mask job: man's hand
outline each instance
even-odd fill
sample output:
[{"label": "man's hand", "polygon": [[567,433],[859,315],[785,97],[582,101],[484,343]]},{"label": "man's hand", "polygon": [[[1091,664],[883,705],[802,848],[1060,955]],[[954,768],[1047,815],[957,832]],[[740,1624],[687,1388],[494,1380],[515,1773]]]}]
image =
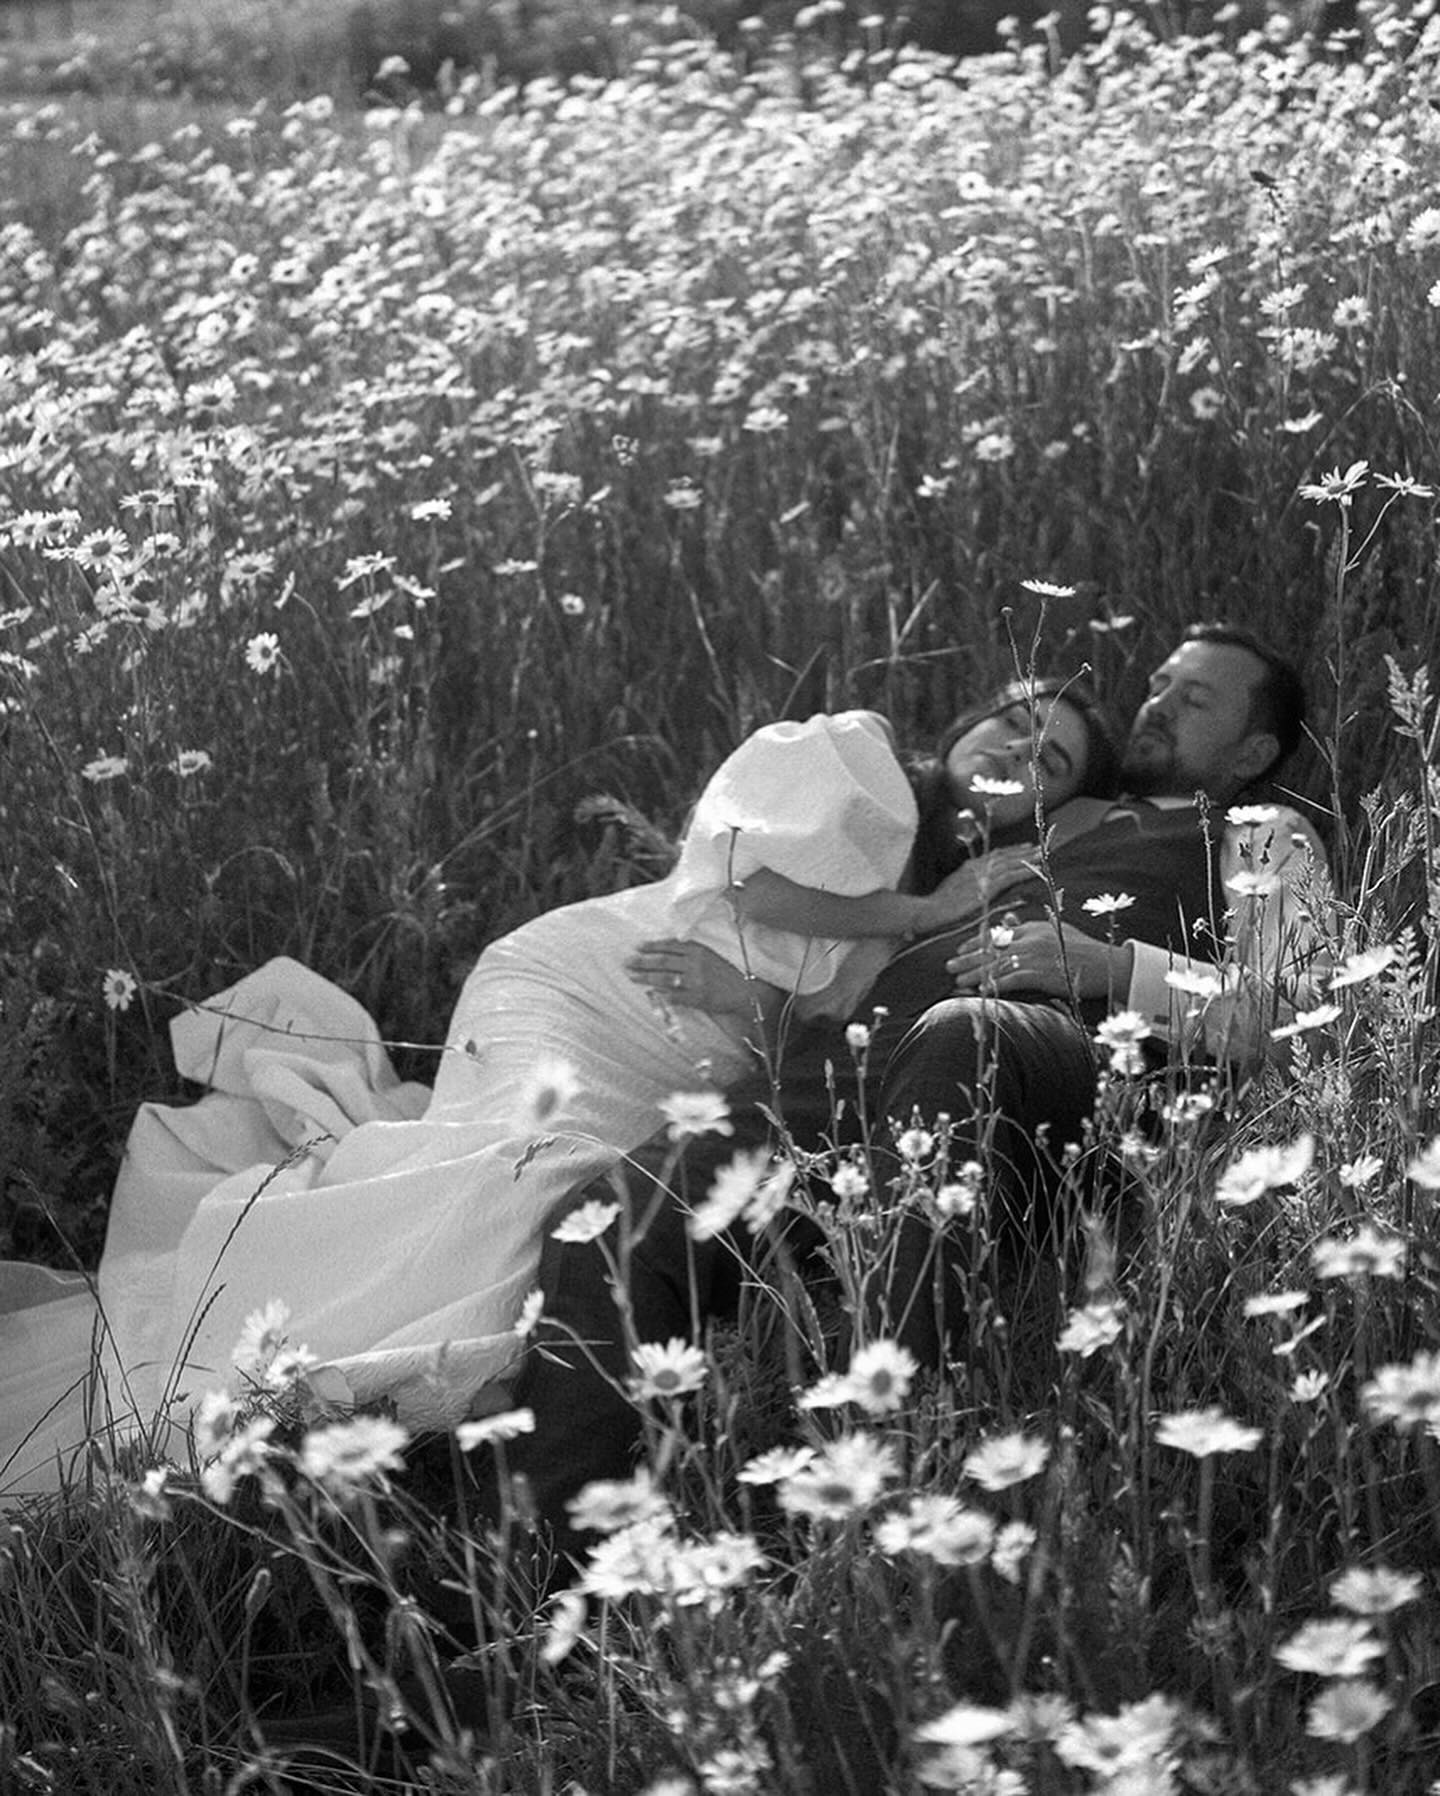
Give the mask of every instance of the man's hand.
[{"label": "man's hand", "polygon": [[1128,944],[1112,944],[1089,936],[1067,923],[1058,929],[1050,921],[1029,921],[1010,927],[1000,923],[978,935],[945,964],[955,980],[956,995],[1027,993],[1081,999],[1103,997],[1118,1005],[1125,1003],[1133,967],[1133,953]]}]

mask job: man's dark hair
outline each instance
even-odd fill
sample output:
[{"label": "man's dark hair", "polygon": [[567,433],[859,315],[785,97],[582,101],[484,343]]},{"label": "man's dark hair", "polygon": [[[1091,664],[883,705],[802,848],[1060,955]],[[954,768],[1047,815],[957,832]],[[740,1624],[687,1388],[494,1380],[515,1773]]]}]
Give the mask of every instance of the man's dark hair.
[{"label": "man's dark hair", "polygon": [[1247,627],[1226,622],[1200,622],[1188,628],[1182,640],[1240,647],[1260,661],[1264,671],[1252,694],[1249,727],[1275,735],[1279,753],[1260,777],[1268,777],[1296,750],[1302,738],[1306,707],[1304,687],[1298,671],[1289,659]]}]

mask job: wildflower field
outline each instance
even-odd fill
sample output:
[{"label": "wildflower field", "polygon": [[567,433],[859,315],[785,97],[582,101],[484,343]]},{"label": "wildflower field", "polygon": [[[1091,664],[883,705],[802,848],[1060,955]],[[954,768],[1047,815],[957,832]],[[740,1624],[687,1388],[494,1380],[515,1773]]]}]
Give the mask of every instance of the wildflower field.
[{"label": "wildflower field", "polygon": [[1426,1795],[1440,1788],[1440,1333],[1434,922],[1440,913],[1435,490],[1440,484],[1440,27],[1428,7],[1371,10],[1349,55],[1270,27],[1177,36],[1118,12],[1068,61],[1039,33],[958,67],[895,51],[858,23],[843,56],[803,29],[730,62],[679,23],[614,79],[506,87],[458,75],[434,108],[15,99],[0,115],[0,1257],[94,1266],[121,1144],[138,1101],[178,1095],[164,1027],[177,1010],[283,952],[335,979],[374,1012],[404,1073],[425,1076],[462,978],[484,942],[541,909],[658,874],[705,773],[756,723],[862,703],[923,747],[963,702],[1014,671],[1089,668],[1120,715],[1187,622],[1221,616],[1257,625],[1301,659],[1314,713],[1289,791],[1329,844],[1340,897],[1329,998],[1241,1089],[1190,1068],[1159,1094],[1117,1072],[1103,1091],[1092,1151],[1127,1168],[1134,1239],[1076,1215],[1074,1249],[1016,1274],[988,1239],[985,1171],[919,1130],[901,1183],[808,1160],[769,1195],[819,1223],[841,1320],[902,1206],[972,1233],[972,1338],[938,1388],[808,1299],[783,1266],[704,1347],[635,1343],[649,1454],[632,1488],[593,1494],[594,1551],[574,1590],[532,1609],[504,1552],[467,1520],[467,1468],[529,1419],[500,1415],[447,1442],[413,1442],[380,1417],[303,1432],[304,1371],[263,1316],[250,1343],[251,1404],[211,1406],[193,1466],[123,1463],[0,1523],[0,1791],[140,1793],[300,1789],[256,1742],[257,1712],[428,1677],[454,1647],[422,1593],[446,1590],[496,1698],[483,1740],[450,1731],[422,1785],[386,1771],[312,1788],[806,1796],[922,1791]]}]

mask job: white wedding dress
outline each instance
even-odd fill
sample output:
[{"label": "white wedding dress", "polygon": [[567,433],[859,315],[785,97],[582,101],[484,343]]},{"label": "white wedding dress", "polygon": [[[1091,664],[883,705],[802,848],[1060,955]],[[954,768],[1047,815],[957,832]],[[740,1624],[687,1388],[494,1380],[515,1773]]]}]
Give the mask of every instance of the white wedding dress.
[{"label": "white wedding dress", "polygon": [[752,1063],[742,1023],[660,1006],[623,968],[640,941],[672,935],[700,941],[822,1011],[847,1012],[883,960],[886,944],[819,942],[747,925],[742,943],[725,888],[763,865],[808,886],[854,896],[898,883],[914,837],[916,805],[882,719],[856,711],[757,730],[721,767],[698,802],[675,869],[665,880],[546,913],[486,948],[459,996],[433,1090],[397,1080],[372,1018],[340,989],[294,961],[276,960],[171,1023],[177,1070],[208,1089],[191,1107],[142,1106],[126,1147],[97,1280],[0,1263],[0,1496],[55,1486],[91,1438],[142,1437],[151,1452],[181,1454],[187,1418],[203,1392],[235,1384],[231,1354],[248,1316],[277,1299],[290,1310],[289,1338],[326,1368],[327,1388],[362,1403],[388,1397],[412,1428],[450,1426],[519,1350],[514,1324],[535,1279],[543,1220],[559,1199],[659,1130],[662,1099],[677,1091],[725,1087]]}]

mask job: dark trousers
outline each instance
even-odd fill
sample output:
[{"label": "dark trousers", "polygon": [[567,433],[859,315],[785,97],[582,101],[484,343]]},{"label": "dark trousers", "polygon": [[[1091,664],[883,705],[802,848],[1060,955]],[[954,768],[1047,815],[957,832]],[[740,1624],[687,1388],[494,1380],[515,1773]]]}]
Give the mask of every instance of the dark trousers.
[{"label": "dark trousers", "polygon": [[[632,1156],[619,1179],[597,1181],[565,1202],[624,1195],[632,1226],[622,1293],[633,1339],[644,1343],[695,1338],[709,1320],[734,1314],[753,1244],[744,1229],[704,1242],[690,1239],[686,1223],[718,1172],[740,1148],[773,1140],[775,1105],[798,1147],[812,1152],[830,1138],[838,1099],[842,1133],[857,1132],[863,1111],[874,1121],[907,1125],[916,1111],[930,1128],[942,1114],[950,1119],[953,1158],[974,1154],[998,1180],[1004,1228],[1032,1242],[1045,1233],[1059,1149],[1079,1139],[1095,1099],[1096,1073],[1089,1033],[1068,1012],[1052,1003],[951,999],[906,1014],[911,988],[893,979],[876,993],[891,1013],[877,1028],[862,1073],[840,1023],[813,1027],[793,1039],[783,1057],[777,1085],[758,1075],[730,1093],[734,1135],[693,1138],[678,1155],[674,1144],[659,1136]],[[562,1550],[580,1546],[567,1531],[565,1503],[589,1480],[629,1476],[641,1423],[623,1388],[631,1367],[614,1274],[600,1242],[557,1243],[547,1227],[539,1274],[547,1313],[513,1383],[511,1399],[534,1410],[537,1430],[508,1444],[509,1465],[528,1480],[538,1516],[551,1525]],[[917,1215],[904,1221],[874,1306],[877,1326],[909,1347],[923,1364],[938,1364],[957,1315],[934,1312],[935,1258],[964,1250]],[[940,1281],[958,1303],[961,1281],[952,1277]],[[616,1229],[605,1236],[613,1257]]]}]

